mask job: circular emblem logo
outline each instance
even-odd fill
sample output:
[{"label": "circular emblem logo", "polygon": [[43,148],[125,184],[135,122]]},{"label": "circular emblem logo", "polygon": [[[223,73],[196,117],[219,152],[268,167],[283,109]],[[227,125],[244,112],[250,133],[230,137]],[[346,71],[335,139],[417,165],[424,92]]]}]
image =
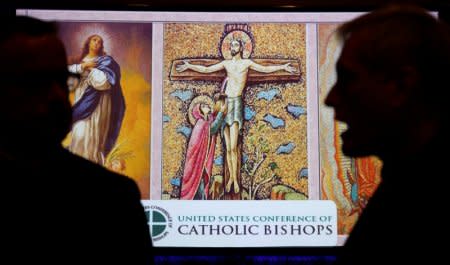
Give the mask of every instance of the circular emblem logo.
[{"label": "circular emblem logo", "polygon": [[151,207],[146,207],[145,212],[153,241],[158,241],[165,237],[169,232],[169,230],[172,226],[172,219],[169,214],[166,210],[160,207],[152,205]]}]

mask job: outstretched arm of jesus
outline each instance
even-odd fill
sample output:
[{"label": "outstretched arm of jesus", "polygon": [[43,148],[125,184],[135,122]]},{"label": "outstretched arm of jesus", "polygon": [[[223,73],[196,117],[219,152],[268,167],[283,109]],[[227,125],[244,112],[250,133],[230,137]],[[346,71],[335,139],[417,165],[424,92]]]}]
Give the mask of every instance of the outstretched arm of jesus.
[{"label": "outstretched arm of jesus", "polygon": [[209,66],[198,65],[190,64],[187,60],[183,60],[183,64],[180,64],[176,66],[176,70],[179,72],[182,72],[188,69],[198,72],[203,73],[210,73],[222,70],[223,69],[224,69],[223,61],[219,63]]},{"label": "outstretched arm of jesus", "polygon": [[252,61],[251,60],[250,66],[249,64],[250,69],[254,70],[258,72],[267,73],[271,73],[277,71],[282,70],[286,71],[290,73],[294,73],[296,72],[296,68],[292,66],[290,66],[290,63],[288,63],[281,65],[276,65],[264,66],[259,64]]}]

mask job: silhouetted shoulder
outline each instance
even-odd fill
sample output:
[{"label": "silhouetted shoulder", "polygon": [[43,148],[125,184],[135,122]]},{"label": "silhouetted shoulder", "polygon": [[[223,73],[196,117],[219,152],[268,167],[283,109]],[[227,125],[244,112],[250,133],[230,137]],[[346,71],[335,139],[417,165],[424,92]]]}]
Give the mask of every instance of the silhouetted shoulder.
[{"label": "silhouetted shoulder", "polygon": [[143,264],[139,261],[146,260],[149,256],[151,244],[149,240],[149,232],[144,210],[140,201],[140,193],[135,181],[125,176],[114,173],[100,166],[75,155],[66,150],[61,150],[60,155],[57,159],[59,166],[55,172],[64,172],[63,177],[67,179],[63,181],[67,192],[65,196],[68,205],[80,212],[85,216],[90,216],[89,222],[77,218],[77,223],[84,225],[84,229],[91,241],[86,245],[93,249],[97,246],[97,242],[107,248],[108,253],[115,252],[115,254],[106,254],[110,260],[115,262],[122,260],[128,264]]},{"label": "silhouetted shoulder", "polygon": [[70,191],[71,186],[85,185],[89,185],[91,189],[100,195],[108,196],[131,196],[135,199],[140,199],[138,187],[135,182],[131,179],[125,176],[110,171],[99,165],[71,153],[65,149],[61,149],[48,164],[52,173],[56,175],[64,175],[65,180],[62,181]]}]

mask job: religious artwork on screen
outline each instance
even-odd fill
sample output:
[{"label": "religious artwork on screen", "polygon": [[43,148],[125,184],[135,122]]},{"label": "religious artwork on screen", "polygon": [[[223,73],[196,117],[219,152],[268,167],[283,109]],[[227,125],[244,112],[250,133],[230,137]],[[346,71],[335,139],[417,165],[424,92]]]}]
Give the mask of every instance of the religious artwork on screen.
[{"label": "religious artwork on screen", "polygon": [[201,200],[308,200],[308,168],[307,147],[306,52],[305,24],[293,23],[238,23],[226,24],[204,23],[168,23],[164,25],[163,88],[162,199]]},{"label": "religious artwork on screen", "polygon": [[374,157],[353,159],[342,155],[340,133],[345,130],[345,124],[334,121],[334,113],[332,109],[324,105],[324,100],[336,80],[335,65],[341,49],[341,45],[335,33],[335,31],[339,24],[330,24],[324,23],[318,25],[319,79],[319,100],[320,162],[321,194],[321,199],[328,200],[333,200],[336,204],[338,211],[338,234],[349,234],[365,206],[368,200],[372,195],[380,181],[381,161]]},{"label": "religious artwork on screen", "polygon": [[63,143],[66,148],[76,154],[118,173],[129,176],[137,182],[143,199],[149,199],[150,165],[150,121],[152,38],[152,25],[148,23],[77,22],[58,22],[59,34],[67,49],[68,61],[68,69],[71,75],[68,83],[71,96],[73,114],[72,129],[70,133]]}]

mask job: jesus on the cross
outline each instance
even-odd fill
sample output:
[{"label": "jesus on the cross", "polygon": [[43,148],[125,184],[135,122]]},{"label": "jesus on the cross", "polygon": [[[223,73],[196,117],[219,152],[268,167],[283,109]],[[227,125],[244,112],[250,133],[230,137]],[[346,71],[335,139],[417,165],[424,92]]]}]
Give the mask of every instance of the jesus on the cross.
[{"label": "jesus on the cross", "polygon": [[[279,71],[284,71],[291,74],[298,72],[297,68],[292,66],[290,62],[282,64],[262,65],[248,58],[251,51],[248,51],[249,38],[243,31],[239,31],[241,36],[247,36],[248,40],[244,40],[237,34],[229,34],[230,38],[224,38],[223,42],[228,41],[228,43],[222,45],[222,53],[228,52],[227,58],[217,63],[208,66],[190,63],[189,60],[185,60],[180,64],[176,65],[176,71],[179,72],[190,70],[200,73],[207,74],[225,70],[226,74],[225,88],[224,92],[227,98],[228,112],[224,120],[223,129],[223,135],[225,140],[226,152],[226,161],[229,171],[230,176],[226,184],[226,192],[230,192],[232,184],[233,186],[234,194],[240,191],[238,178],[240,169],[238,167],[239,152],[238,147],[239,135],[243,125],[243,102],[242,95],[247,82],[249,70],[253,70],[260,73],[271,73]],[[229,49],[224,51],[224,47]],[[244,52],[248,53],[245,56]]]}]

